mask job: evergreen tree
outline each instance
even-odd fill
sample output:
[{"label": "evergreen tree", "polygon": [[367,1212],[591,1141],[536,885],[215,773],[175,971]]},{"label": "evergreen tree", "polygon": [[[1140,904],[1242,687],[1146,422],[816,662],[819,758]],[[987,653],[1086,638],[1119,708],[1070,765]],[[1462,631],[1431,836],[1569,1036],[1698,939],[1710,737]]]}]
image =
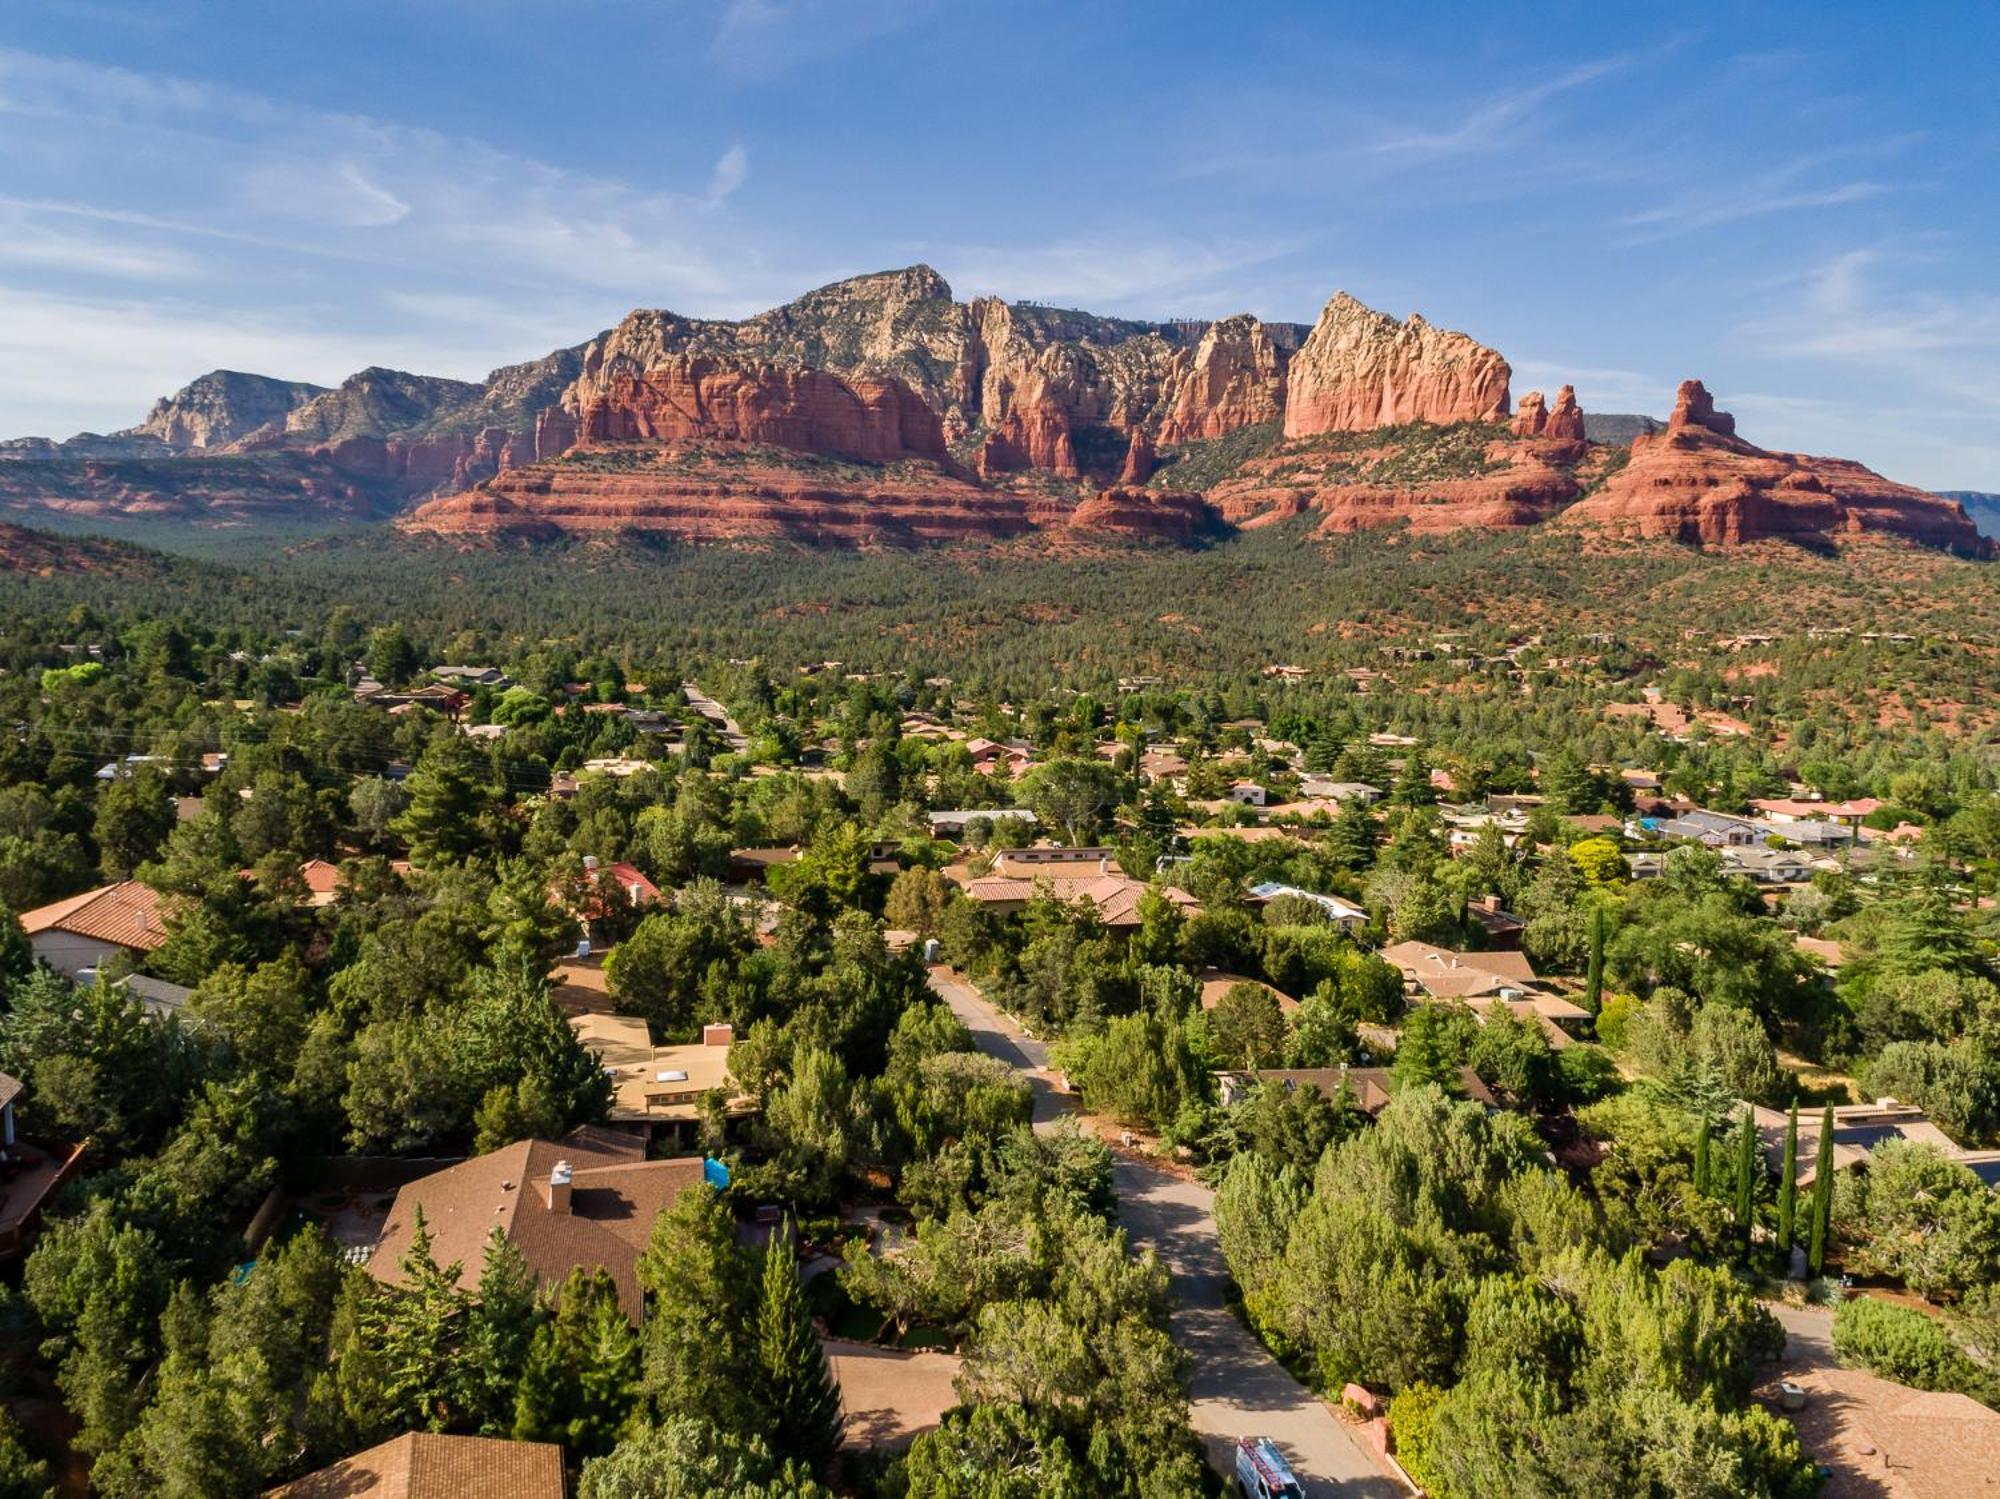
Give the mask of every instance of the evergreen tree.
[{"label": "evergreen tree", "polygon": [[1331,858],[1348,870],[1357,871],[1365,869],[1374,862],[1377,830],[1375,819],[1367,804],[1358,796],[1342,803],[1322,841],[1322,846]]},{"label": "evergreen tree", "polygon": [[1696,1136],[1693,1169],[1693,1183],[1697,1192],[1706,1194],[1710,1191],[1711,1179],[1711,1142],[1712,1126],[1705,1114],[1700,1120]]},{"label": "evergreen tree", "polygon": [[1815,1164],[1815,1178],[1810,1213],[1808,1267],[1813,1276],[1823,1275],[1829,1242],[1833,1192],[1833,1107],[1829,1103],[1823,1113]]},{"label": "evergreen tree", "polygon": [[1737,1134],[1737,1148],[1735,1168],[1735,1221],[1747,1247],[1750,1241],[1755,1199],[1756,1148],[1757,1139],[1752,1108],[1746,1103]]},{"label": "evergreen tree", "polygon": [[515,1440],[559,1442],[573,1458],[608,1454],[631,1418],[640,1383],[640,1354],[637,1334],[619,1304],[615,1283],[602,1267],[593,1271],[573,1270],[560,1291],[555,1316],[536,1327],[518,1388],[512,1434]]},{"label": "evergreen tree", "polygon": [[473,1300],[460,1287],[460,1263],[438,1266],[432,1251],[432,1236],[419,1208],[410,1246],[400,1263],[402,1284],[381,1288],[362,1305],[361,1343],[373,1352],[384,1404],[400,1424],[436,1432],[453,1430],[464,1424],[476,1405],[472,1378],[464,1356],[464,1338]]},{"label": "evergreen tree", "polygon": [[648,1247],[638,1264],[639,1279],[651,1296],[644,1327],[643,1392],[654,1419],[700,1418],[736,1433],[754,1433],[757,1423],[750,1390],[753,1352],[749,1344],[754,1314],[747,1257],[737,1243],[735,1223],[721,1199],[711,1191],[685,1191],[656,1219]]},{"label": "evergreen tree", "polygon": [[472,1312],[466,1340],[468,1360],[476,1389],[476,1425],[483,1434],[505,1436],[511,1431],[516,1413],[517,1386],[539,1326],[547,1317],[539,1298],[534,1275],[519,1247],[496,1225],[489,1235],[479,1282],[479,1298]]},{"label": "evergreen tree", "polygon": [[1796,1226],[1797,1191],[1796,1180],[1798,1128],[1798,1106],[1794,1100],[1789,1112],[1781,1178],[1779,1183],[1777,1237],[1781,1256],[1788,1260],[1793,1243]]},{"label": "evergreen tree", "polygon": [[756,1367],[773,1439],[779,1451],[823,1469],[837,1447],[843,1423],[838,1390],[813,1327],[797,1271],[793,1230],[788,1218],[773,1235],[765,1251],[757,1326]]},{"label": "evergreen tree", "polygon": [[1589,949],[1584,1006],[1594,1015],[1601,1011],[1605,953],[1607,920],[1604,906],[1600,902],[1593,905],[1590,928]]},{"label": "evergreen tree", "polygon": [[484,840],[480,827],[481,816],[493,792],[470,741],[454,735],[433,741],[404,785],[409,802],[390,830],[407,841],[412,861],[420,867],[453,862],[478,849]]}]

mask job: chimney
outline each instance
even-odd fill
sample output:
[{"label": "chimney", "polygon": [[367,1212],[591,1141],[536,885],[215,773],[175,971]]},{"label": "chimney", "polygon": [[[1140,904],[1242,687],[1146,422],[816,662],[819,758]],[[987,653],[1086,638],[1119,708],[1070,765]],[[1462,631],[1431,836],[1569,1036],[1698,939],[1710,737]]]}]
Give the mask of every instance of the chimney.
[{"label": "chimney", "polygon": [[573,1172],[572,1164],[566,1160],[559,1160],[551,1170],[547,1190],[548,1206],[552,1212],[567,1216],[570,1212]]},{"label": "chimney", "polygon": [[702,1044],[706,1046],[716,1046],[729,1047],[733,1042],[733,1026],[728,1023],[713,1023],[703,1025]]}]

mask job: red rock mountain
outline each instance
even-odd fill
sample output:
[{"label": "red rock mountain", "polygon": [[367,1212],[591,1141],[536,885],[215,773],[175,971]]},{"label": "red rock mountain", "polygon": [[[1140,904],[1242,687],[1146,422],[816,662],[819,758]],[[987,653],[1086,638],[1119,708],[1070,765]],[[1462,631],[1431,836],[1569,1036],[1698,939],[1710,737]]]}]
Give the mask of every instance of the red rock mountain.
[{"label": "red rock mountain", "polygon": [[1497,421],[1508,416],[1510,367],[1500,355],[1463,334],[1435,328],[1417,314],[1400,323],[1339,292],[1329,302],[1288,369],[1284,433],[1288,439],[1329,432],[1360,431],[1417,421],[1439,424]]},{"label": "red rock mountain", "polygon": [[1664,431],[1634,438],[1629,462],[1595,492],[1563,513],[1563,523],[1647,538],[1662,538],[1704,546],[1735,546],[1768,538],[1826,543],[1873,532],[1984,556],[1990,549],[1960,504],[1883,478],[1856,462],[1763,450],[1738,437],[1733,416],[1719,410],[1700,380],[1681,383],[1673,415]]},{"label": "red rock mountain", "polygon": [[1574,390],[1526,396],[1510,424],[1510,367],[1496,350],[1414,316],[1399,322],[1337,293],[1311,328],[1239,315],[1215,321],[1138,321],[983,297],[960,303],[936,271],[920,266],[837,282],[752,318],[719,321],[642,308],[587,343],[468,382],[368,368],[333,389],[218,371],[157,404],[144,423],[120,433],[0,443],[0,506],[104,516],[170,516],[197,522],[330,513],[361,519],[399,514],[409,531],[532,537],[638,528],[704,541],[925,542],[1053,530],[1190,540],[1226,524],[1259,525],[1310,513],[1326,531],[1392,524],[1422,530],[1533,525],[1555,517],[1710,544],[1886,531],[1933,544],[1964,546],[1969,523],[1954,507],[1844,462],[1768,453],[1742,442],[1698,385],[1686,388],[1671,427],[1624,449],[1588,440]]}]

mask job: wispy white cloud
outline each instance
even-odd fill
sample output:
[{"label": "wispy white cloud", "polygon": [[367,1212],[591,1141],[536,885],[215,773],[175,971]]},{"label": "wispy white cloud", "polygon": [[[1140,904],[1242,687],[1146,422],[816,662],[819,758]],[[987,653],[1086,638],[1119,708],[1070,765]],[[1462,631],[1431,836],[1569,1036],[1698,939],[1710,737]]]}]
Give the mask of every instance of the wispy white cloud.
[{"label": "wispy white cloud", "polygon": [[748,154],[744,144],[737,142],[728,147],[717,160],[711,172],[708,187],[702,200],[707,207],[719,206],[739,189],[747,178],[748,168]]},{"label": "wispy white cloud", "polygon": [[712,51],[719,64],[738,75],[774,75],[837,58],[864,44],[917,23],[938,8],[938,0],[726,0],[716,32]]},{"label": "wispy white cloud", "polygon": [[1634,63],[1631,56],[1613,56],[1569,67],[1548,78],[1521,85],[1483,99],[1451,124],[1442,127],[1394,129],[1368,145],[1372,152],[1416,158],[1443,157],[1505,148],[1518,128],[1534,119],[1545,103],[1626,70]]},{"label": "wispy white cloud", "polygon": [[1210,316],[1248,310],[1229,301],[1237,274],[1296,252],[1304,242],[1296,236],[1250,240],[1210,240],[1163,234],[1147,225],[1131,224],[1043,244],[950,246],[926,250],[948,271],[960,296],[990,293],[1105,311],[1127,311],[1146,316]]}]

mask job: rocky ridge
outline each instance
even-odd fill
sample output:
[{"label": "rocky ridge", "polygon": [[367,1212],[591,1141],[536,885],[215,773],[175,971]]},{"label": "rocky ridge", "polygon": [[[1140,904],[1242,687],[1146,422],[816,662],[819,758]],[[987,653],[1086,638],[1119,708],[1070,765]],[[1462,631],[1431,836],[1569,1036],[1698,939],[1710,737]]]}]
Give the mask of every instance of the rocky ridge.
[{"label": "rocky ridge", "polygon": [[937,271],[918,266],[837,282],[751,318],[719,321],[642,308],[588,342],[466,382],[371,367],[331,389],[221,371],[202,377],[121,434],[0,444],[0,504],[94,515],[168,515],[200,520],[327,512],[362,518],[402,512],[407,529],[460,536],[652,528],[698,541],[794,539],[818,545],[935,540],[1082,527],[1176,541],[1311,513],[1325,532],[1393,524],[1423,531],[1567,521],[1718,546],[1774,535],[1821,539],[1882,530],[1931,545],[1965,546],[1964,512],[1842,461],[1769,453],[1745,443],[1695,384],[1664,431],[1647,419],[1586,417],[1571,387],[1510,403],[1511,368],[1496,350],[1414,315],[1401,322],[1336,293],[1311,329],[1243,314],[1214,321],[1140,321],[983,297],[960,303]]},{"label": "rocky ridge", "polygon": [[1699,379],[1680,384],[1675,407],[1664,431],[1634,437],[1628,462],[1561,516],[1563,524],[1598,528],[1604,532],[1711,547],[1730,547],[1770,539],[1826,544],[1867,534],[1883,534],[1975,555],[1988,555],[1992,547],[1958,503],[1884,478],[1855,461],[1764,450],[1737,436],[1734,417],[1720,409]]}]

